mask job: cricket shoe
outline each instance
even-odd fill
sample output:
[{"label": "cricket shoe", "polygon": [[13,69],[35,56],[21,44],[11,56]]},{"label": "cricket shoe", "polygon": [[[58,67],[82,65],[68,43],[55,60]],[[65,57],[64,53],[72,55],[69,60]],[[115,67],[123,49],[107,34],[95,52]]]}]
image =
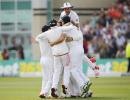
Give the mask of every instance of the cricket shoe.
[{"label": "cricket shoe", "polygon": [[90,87],[92,84],[91,82],[87,82],[82,88],[82,90],[81,97],[85,97],[86,93],[88,92]]},{"label": "cricket shoe", "polygon": [[71,98],[76,98],[78,96],[72,95],[71,94]]},{"label": "cricket shoe", "polygon": [[76,95],[71,95],[71,98],[80,98],[80,96]]},{"label": "cricket shoe", "polygon": [[62,84],[62,92],[65,94],[67,94],[67,89],[64,84],[63,86]]},{"label": "cricket shoe", "polygon": [[58,95],[56,94],[57,90],[58,89],[52,88],[51,91],[51,96],[55,98],[58,98]]},{"label": "cricket shoe", "polygon": [[45,98],[47,97],[43,94],[40,94],[39,97],[41,98]]},{"label": "cricket shoe", "polygon": [[85,96],[85,98],[92,97],[93,93],[92,91],[88,91]]},{"label": "cricket shoe", "polygon": [[62,85],[62,91],[66,98],[67,97],[71,97],[71,96],[68,90],[65,86],[66,85]]}]

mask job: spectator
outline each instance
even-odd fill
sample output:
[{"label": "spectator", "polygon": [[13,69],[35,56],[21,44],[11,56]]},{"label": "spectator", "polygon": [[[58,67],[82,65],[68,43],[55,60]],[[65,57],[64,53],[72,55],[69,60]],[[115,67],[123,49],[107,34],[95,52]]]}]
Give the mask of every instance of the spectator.
[{"label": "spectator", "polygon": [[122,14],[120,10],[117,6],[116,4],[112,6],[108,11],[109,16],[110,16],[115,19],[117,19],[121,18]]},{"label": "spectator", "polygon": [[116,42],[118,49],[122,47],[123,47],[124,43],[125,45],[126,40],[124,36],[124,35],[119,34],[117,38],[116,37]]},{"label": "spectator", "polygon": [[89,24],[85,24],[83,27],[82,32],[83,30],[83,35],[84,37],[87,41],[92,39],[92,35],[93,35],[92,29]]},{"label": "spectator", "polygon": [[2,53],[0,50],[0,61],[3,60]]},{"label": "spectator", "polygon": [[18,55],[18,58],[22,60],[26,57],[24,57],[24,53],[23,46],[21,45],[14,45],[14,46],[9,48],[8,50],[16,50]]},{"label": "spectator", "polygon": [[96,11],[95,13],[94,11],[92,16],[89,24],[90,24],[90,27],[95,28],[96,28],[96,23],[99,18],[99,15],[98,17]]},{"label": "spectator", "polygon": [[84,53],[87,54],[88,54],[88,43],[86,39],[83,39],[83,43]]},{"label": "spectator", "polygon": [[121,30],[121,34],[127,35],[126,34],[128,31],[128,24],[124,18],[122,19],[121,20],[121,25],[120,23]]},{"label": "spectator", "polygon": [[[126,32],[126,37],[130,39],[130,29],[129,27],[127,34]],[[127,26],[130,27],[130,25]]]},{"label": "spectator", "polygon": [[7,50],[8,49],[4,49],[2,53],[3,60],[8,60],[9,58],[9,54]]},{"label": "spectator", "polygon": [[120,47],[116,54],[116,58],[124,58],[125,56],[125,52],[123,47]]},{"label": "spectator", "polygon": [[85,40],[84,41],[84,48],[87,52],[88,50],[88,55],[94,53],[92,54],[100,55],[98,56],[102,58],[106,58],[108,57],[113,58],[118,57],[123,58],[125,53],[125,44],[127,40],[126,37],[129,38],[130,38],[130,2],[129,0],[117,0],[117,2],[111,7],[106,11],[103,9],[100,10],[99,16],[96,15],[96,13],[93,13],[93,17],[92,17],[90,22],[84,25],[83,29],[82,30],[84,35],[84,39],[88,40],[87,41],[87,44]]},{"label": "spectator", "polygon": [[128,60],[128,68],[127,72],[130,72],[130,39],[127,43],[126,48],[126,57]]},{"label": "spectator", "polygon": [[106,14],[104,10],[105,9],[101,9],[99,14],[99,18],[97,22],[101,24],[105,27],[106,25],[107,19],[106,18]]}]

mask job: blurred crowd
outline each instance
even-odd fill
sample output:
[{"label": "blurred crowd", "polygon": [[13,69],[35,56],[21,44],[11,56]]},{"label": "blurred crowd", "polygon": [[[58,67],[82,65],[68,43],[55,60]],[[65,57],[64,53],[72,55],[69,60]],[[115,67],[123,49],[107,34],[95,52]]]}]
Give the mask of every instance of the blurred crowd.
[{"label": "blurred crowd", "polygon": [[13,46],[8,48],[4,48],[2,52],[0,52],[0,60],[6,60],[13,59],[14,60],[15,59],[24,60],[25,56],[24,58],[24,49],[22,45],[15,45]]},{"label": "blurred crowd", "polygon": [[[116,2],[107,9],[108,10],[101,8],[102,9],[98,12],[93,12],[93,14],[90,20],[82,25],[81,28],[84,38],[84,49],[85,53],[89,56],[95,56],[98,58],[124,58],[125,56],[125,50],[128,40],[130,40],[130,4],[130,0],[116,0]],[[12,46],[14,47],[4,49],[0,54],[0,59],[6,60],[10,59],[11,56],[9,52],[11,51],[15,51],[16,57],[14,58],[23,59],[24,59],[24,51],[22,46]],[[12,55],[14,55],[13,53]]]},{"label": "blurred crowd", "polygon": [[100,12],[93,12],[93,16],[92,16],[90,21],[82,25],[82,30],[84,37],[84,47],[85,53],[89,55],[93,55],[100,58],[124,58],[125,56],[125,50],[128,38],[129,40],[130,38],[130,4],[130,0],[116,0],[116,1],[111,7],[106,10],[106,9],[101,8]]}]

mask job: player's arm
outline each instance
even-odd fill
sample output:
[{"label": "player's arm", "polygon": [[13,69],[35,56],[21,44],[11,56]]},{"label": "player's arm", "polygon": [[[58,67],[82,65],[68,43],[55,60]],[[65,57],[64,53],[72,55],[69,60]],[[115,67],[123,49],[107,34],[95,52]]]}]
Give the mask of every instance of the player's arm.
[{"label": "player's arm", "polygon": [[82,37],[79,35],[80,36],[76,35],[71,37],[69,36],[66,37],[66,42],[77,41],[79,41]]},{"label": "player's arm", "polygon": [[33,36],[31,36],[31,42],[34,43],[38,43],[40,41],[37,40],[36,42],[36,38]]},{"label": "player's arm", "polygon": [[89,67],[93,69],[94,71],[96,64],[91,62],[89,58],[84,54],[83,59],[84,62],[89,64]]},{"label": "player's arm", "polygon": [[78,28],[80,28],[79,19],[78,15],[76,14],[78,13],[74,13],[73,20],[71,20],[71,23]]},{"label": "player's arm", "polygon": [[49,42],[50,45],[53,46],[63,42],[64,40],[65,42],[66,36],[66,35],[62,33],[59,39],[58,39],[52,43]]},{"label": "player's arm", "polygon": [[90,68],[94,70],[99,70],[99,65],[98,67],[95,63],[96,61],[97,60],[93,57],[89,59],[84,53],[83,61],[86,63],[88,63]]},{"label": "player's arm", "polygon": [[62,15],[63,11],[60,15],[58,22],[59,21],[63,20],[61,18],[64,16]]},{"label": "player's arm", "polygon": [[73,25],[67,25],[69,26],[64,26],[60,27],[63,32],[66,31],[72,30],[74,28]]},{"label": "player's arm", "polygon": [[[80,32],[75,31],[75,35],[74,33],[71,37],[67,35],[67,34],[66,32],[67,38],[69,40],[74,41],[78,41],[82,39],[83,38],[82,34],[78,33]],[[69,42],[70,42],[70,41],[66,41]]]},{"label": "player's arm", "polygon": [[37,41],[39,41],[43,39],[46,39],[46,34],[45,33],[47,32],[44,32],[40,34],[34,39]]},{"label": "player's arm", "polygon": [[82,39],[83,38],[82,34],[76,33],[78,34],[76,34],[72,36],[73,40],[74,41],[78,41]]},{"label": "player's arm", "polygon": [[[82,37],[82,35],[80,34],[73,35],[72,37],[68,36],[66,32],[67,37],[66,38],[66,42],[75,41],[77,41],[81,39]],[[65,26],[61,27],[63,32],[66,31],[73,30],[71,29],[76,28],[72,25],[68,25],[70,26]]]},{"label": "player's arm", "polygon": [[77,23],[71,20],[71,23],[78,28],[80,27],[79,23]]}]

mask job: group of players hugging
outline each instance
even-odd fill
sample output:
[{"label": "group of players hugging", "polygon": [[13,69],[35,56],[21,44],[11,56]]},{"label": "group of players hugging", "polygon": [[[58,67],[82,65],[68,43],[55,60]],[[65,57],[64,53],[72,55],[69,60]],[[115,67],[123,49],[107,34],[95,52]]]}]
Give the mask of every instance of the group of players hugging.
[{"label": "group of players hugging", "polygon": [[39,97],[42,98],[52,97],[56,98],[65,97],[91,97],[92,95],[92,91],[90,91],[90,86],[91,88],[92,83],[88,77],[83,73],[82,68],[83,62],[88,64],[92,69],[93,70],[99,70],[99,67],[95,65],[96,59],[94,58],[89,58],[84,54],[83,43],[83,35],[80,29],[79,22],[79,18],[76,12],[75,13],[72,9],[73,6],[68,2],[65,2],[61,8],[63,9],[63,10],[60,16],[59,21],[54,20],[54,19],[49,22],[48,24],[43,26],[42,29],[42,33],[37,36],[36,35],[36,40],[39,44],[41,55],[40,63],[42,66],[42,84],[41,91]]}]

